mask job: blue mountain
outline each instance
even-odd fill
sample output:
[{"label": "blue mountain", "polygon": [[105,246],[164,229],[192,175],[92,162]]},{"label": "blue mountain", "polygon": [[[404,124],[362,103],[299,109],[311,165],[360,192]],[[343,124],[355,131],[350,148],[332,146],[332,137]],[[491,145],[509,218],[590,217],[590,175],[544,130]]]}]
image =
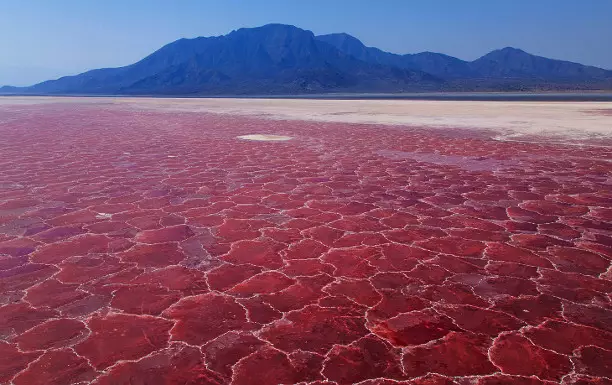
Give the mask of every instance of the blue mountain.
[{"label": "blue mountain", "polygon": [[311,32],[290,25],[271,24],[255,28],[243,28],[222,36],[181,39],[166,45],[138,62],[124,67],[91,70],[81,74],[47,81],[28,87],[0,87],[0,93],[46,94],[172,95],[207,95],[288,94],[341,92],[394,92],[451,90],[512,89],[516,86],[539,89],[546,87],[565,89],[582,88],[612,88],[612,72],[593,67],[535,56],[517,49],[510,48],[494,51],[472,62],[433,52],[399,55],[366,46],[356,38],[344,33],[316,36]]},{"label": "blue mountain", "polygon": [[151,94],[174,95],[205,94],[257,94],[326,92],[340,90],[362,92],[375,90],[380,92],[440,88],[443,80],[423,72],[365,62],[342,52],[331,45],[317,40],[312,32],[287,25],[271,24],[256,28],[243,28],[223,36],[181,39],[167,45],[136,63],[123,67],[92,70],[81,74],[44,82],[19,90],[26,93],[45,94]]},{"label": "blue mountain", "polygon": [[374,47],[367,47],[356,38],[344,33],[316,36],[319,40],[332,45],[344,52],[366,62],[395,66],[401,68],[426,72],[443,79],[447,81],[446,88],[452,89],[462,84],[465,88],[482,88],[483,85],[494,90],[503,90],[513,85],[517,88],[525,87],[569,89],[599,88],[608,89],[612,88],[612,71],[562,60],[556,60],[530,54],[522,50],[510,47],[493,51],[471,62],[458,59],[444,54],[429,52],[402,55],[386,52]]}]

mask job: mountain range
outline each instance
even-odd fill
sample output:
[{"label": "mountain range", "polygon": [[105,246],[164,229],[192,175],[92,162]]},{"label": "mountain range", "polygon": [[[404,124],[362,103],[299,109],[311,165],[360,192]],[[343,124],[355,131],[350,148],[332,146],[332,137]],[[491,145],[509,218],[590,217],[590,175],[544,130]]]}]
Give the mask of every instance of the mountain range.
[{"label": "mountain range", "polygon": [[612,89],[612,71],[565,61],[550,59],[529,54],[519,49],[509,47],[493,51],[471,62],[434,52],[399,55],[366,46],[356,38],[344,33],[315,36],[312,32],[288,25],[271,24],[260,27],[239,29],[223,36],[180,39],[161,48],[138,62],[124,67],[97,69],[80,74],[47,81],[28,87],[1,87],[0,93],[49,95],[60,94],[123,95],[253,95],[349,92],[492,91]]}]

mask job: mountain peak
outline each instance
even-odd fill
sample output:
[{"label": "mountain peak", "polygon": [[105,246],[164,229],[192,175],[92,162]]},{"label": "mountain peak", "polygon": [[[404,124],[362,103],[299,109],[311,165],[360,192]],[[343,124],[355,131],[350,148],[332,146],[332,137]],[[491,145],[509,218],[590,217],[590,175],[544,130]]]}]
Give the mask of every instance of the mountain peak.
[{"label": "mountain peak", "polygon": [[287,24],[274,23],[270,23],[262,26],[257,27],[241,28],[230,33],[228,36],[234,34],[249,34],[253,33],[276,34],[306,34],[310,35],[314,38],[314,34],[310,31],[291,25]]},{"label": "mountain peak", "polygon": [[528,57],[533,56],[525,51],[517,48],[508,46],[500,49],[494,50],[482,56],[481,59],[492,60],[507,60],[508,58],[519,57]]},{"label": "mountain peak", "polygon": [[526,53],[526,52],[520,49],[513,47],[508,46],[503,48],[498,50],[498,51],[506,53]]},{"label": "mountain peak", "polygon": [[501,61],[516,60],[521,59],[526,60],[534,55],[532,55],[520,49],[508,46],[503,48],[494,50],[484,55],[475,61],[477,62],[480,61]]},{"label": "mountain peak", "polygon": [[610,79],[612,72],[598,68],[586,66],[576,63],[566,61],[550,59],[545,57],[534,55],[517,48],[511,47],[506,47],[501,49],[495,50],[470,63],[471,68],[485,78],[516,79],[536,79],[543,82],[560,82],[571,83],[577,81],[589,81]]}]

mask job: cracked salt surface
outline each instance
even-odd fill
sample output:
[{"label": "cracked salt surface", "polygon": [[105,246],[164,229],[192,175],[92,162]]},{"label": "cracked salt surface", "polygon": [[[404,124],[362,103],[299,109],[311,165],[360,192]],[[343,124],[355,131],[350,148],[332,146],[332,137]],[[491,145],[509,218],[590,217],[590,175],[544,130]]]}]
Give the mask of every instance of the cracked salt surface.
[{"label": "cracked salt surface", "polygon": [[[0,133],[0,274],[0,383],[18,385],[230,384],[377,385],[406,384],[603,385],[612,379],[612,302],[612,179],[612,147],[580,147],[537,141],[533,143],[504,142],[463,130],[399,129],[391,126],[254,119],[229,115],[149,111],[145,114],[88,99],[85,104],[0,106]],[[305,146],[241,142],[235,138],[246,131],[283,133],[304,142]],[[89,121],[100,129],[82,130]],[[129,168],[114,162],[130,160]]]}]

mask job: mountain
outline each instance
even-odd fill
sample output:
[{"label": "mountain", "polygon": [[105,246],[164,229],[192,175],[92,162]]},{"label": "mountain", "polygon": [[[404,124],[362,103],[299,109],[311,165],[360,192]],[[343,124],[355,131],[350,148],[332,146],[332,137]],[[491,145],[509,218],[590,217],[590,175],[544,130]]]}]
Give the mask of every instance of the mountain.
[{"label": "mountain", "polygon": [[532,55],[522,50],[510,47],[507,47],[502,49],[493,51],[470,63],[470,68],[482,77],[493,78],[532,78],[566,80],[594,80],[612,76],[612,72],[597,68],[566,61],[549,59],[541,56]]},{"label": "mountain", "polygon": [[506,90],[612,89],[612,71],[531,55],[518,49],[508,48],[494,51],[472,62],[433,52],[399,55],[366,46],[356,38],[344,33],[316,36],[311,32],[290,25],[271,24],[255,28],[243,28],[222,36],[180,39],[161,48],[138,62],[124,67],[97,69],[80,74],[47,81],[28,87],[1,87],[0,94],[73,94],[146,95],[204,95],[289,94],[347,92],[384,92]]},{"label": "mountain", "polygon": [[536,84],[553,86],[573,83],[578,87],[590,82],[612,85],[612,71],[565,61],[550,59],[530,54],[519,49],[508,47],[493,51],[471,62],[458,59],[444,54],[429,52],[400,55],[386,52],[374,47],[367,47],[356,38],[344,33],[337,33],[317,36],[319,40],[329,43],[344,52],[367,62],[396,66],[402,68],[426,72],[449,81],[448,85],[466,83],[466,80],[472,80],[471,84],[476,87],[480,83],[501,84],[510,84],[513,80],[525,85]]},{"label": "mountain", "polygon": [[443,81],[427,73],[361,61],[340,51],[331,45],[317,40],[312,32],[286,25],[271,24],[256,28],[243,28],[223,36],[179,40],[169,44],[138,62],[125,67],[93,70],[77,75],[44,82],[20,90],[27,93],[44,94],[148,94],[157,95],[254,94],[328,92],[332,91],[377,92],[396,92],[426,88],[434,90],[439,89]]},{"label": "mountain", "polygon": [[442,80],[425,73],[365,62],[344,53],[332,46],[317,40],[312,32],[286,25],[272,24],[257,28],[240,29],[222,37],[205,40],[196,54],[179,64],[169,66],[151,76],[144,77],[128,86],[121,87],[119,92],[141,94],[155,89],[159,93],[253,93],[291,93],[336,90],[366,91],[370,90],[393,91],[415,89],[424,85],[437,89]]}]

